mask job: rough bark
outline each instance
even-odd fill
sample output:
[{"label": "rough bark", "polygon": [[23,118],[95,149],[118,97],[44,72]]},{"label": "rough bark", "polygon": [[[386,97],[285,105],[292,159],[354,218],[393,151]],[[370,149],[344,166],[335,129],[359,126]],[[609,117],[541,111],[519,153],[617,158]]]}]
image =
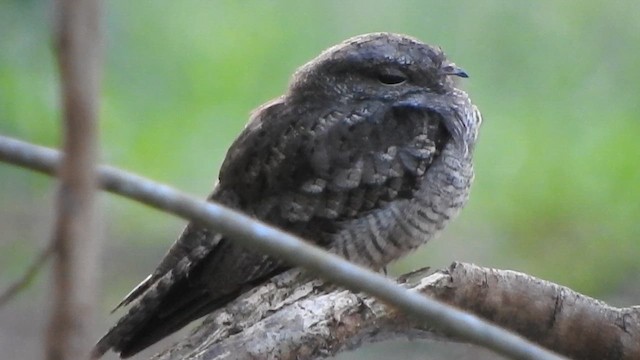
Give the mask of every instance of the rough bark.
[{"label": "rough bark", "polygon": [[[455,341],[460,340],[439,332],[428,324],[414,321],[396,310],[371,297],[326,285],[321,280],[312,280],[297,269],[277,277],[245,295],[225,308],[211,315],[187,337],[168,350],[156,356],[154,360],[183,359],[219,360],[224,359],[315,359],[334,355],[341,351],[358,347],[363,344],[398,338],[421,339],[438,337]],[[583,359],[640,359],[640,307],[615,308],[567,288],[517,272],[485,268],[463,263],[454,263],[447,269],[413,281],[425,273],[421,272],[400,279],[408,287],[480,316],[570,358]]]}]

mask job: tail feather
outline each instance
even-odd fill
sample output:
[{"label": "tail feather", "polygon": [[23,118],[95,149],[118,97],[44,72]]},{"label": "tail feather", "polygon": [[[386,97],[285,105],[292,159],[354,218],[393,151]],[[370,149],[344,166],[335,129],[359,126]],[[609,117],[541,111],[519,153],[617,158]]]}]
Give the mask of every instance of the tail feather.
[{"label": "tail feather", "polygon": [[222,306],[238,294],[231,294],[213,301],[205,294],[193,298],[190,302],[183,302],[184,306],[172,310],[171,315],[163,316],[156,316],[151,319],[142,327],[138,330],[134,336],[119,344],[114,350],[120,353],[120,357],[124,359],[132,356],[143,350],[171,334],[181,329],[191,322],[205,315]]},{"label": "tail feather", "polygon": [[171,287],[172,284],[188,283],[184,279],[176,280],[173,271],[169,271],[153,284],[148,286],[145,293],[111,329],[97,343],[91,353],[91,359],[97,359],[104,355],[110,349],[117,349],[121,344],[134,336],[158,311],[166,303],[165,299],[174,297],[167,297],[178,289],[182,290],[182,286]]},{"label": "tail feather", "polygon": [[119,353],[121,358],[130,357],[197,319],[222,306],[239,294],[233,293],[222,296],[214,297],[207,291],[205,286],[190,283],[189,278],[183,278],[177,281],[172,277],[174,272],[170,271],[154,284],[150,286],[146,292],[117,323],[107,334],[98,341],[91,353],[91,359],[98,359],[111,349]]},{"label": "tail feather", "polygon": [[212,291],[209,279],[224,276],[221,268],[208,268],[209,263],[219,264],[215,257],[225,256],[229,250],[212,252],[207,255],[212,258],[205,258],[202,252],[195,254],[199,261],[193,262],[186,258],[176,263],[176,266],[160,276],[147,278],[123,300],[121,306],[131,303],[129,310],[97,343],[91,353],[91,359],[98,359],[111,349],[123,358],[132,356],[197,319],[215,310],[224,306],[249,288],[286,269],[278,261],[268,262],[260,267],[258,272],[253,271],[250,278],[238,283],[234,276],[227,276],[227,282],[217,283],[216,290]]},{"label": "tail feather", "polygon": [[126,295],[120,303],[114,308],[111,311],[112,314],[120,308],[129,304],[145,292],[152,284],[152,275],[148,275],[145,279]]},{"label": "tail feather", "polygon": [[[170,271],[174,271],[174,277],[180,278],[188,273],[192,268],[196,264],[209,253],[208,249],[222,240],[222,235],[218,234],[214,235],[213,239],[209,240],[209,229],[200,227],[194,224],[189,224],[185,229],[180,237],[170,249],[163,259],[156,270],[146,278],[124,297],[122,301],[110,312],[113,313],[122,307],[126,306],[144,295],[147,290],[163,276]],[[204,241],[209,241],[209,247],[203,246]]]}]

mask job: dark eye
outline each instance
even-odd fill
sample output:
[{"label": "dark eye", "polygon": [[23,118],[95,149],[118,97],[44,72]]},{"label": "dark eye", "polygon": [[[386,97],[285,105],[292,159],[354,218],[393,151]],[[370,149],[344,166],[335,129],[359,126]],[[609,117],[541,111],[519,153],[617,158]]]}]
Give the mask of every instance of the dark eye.
[{"label": "dark eye", "polygon": [[382,73],[378,74],[378,79],[380,83],[387,85],[398,85],[403,83],[407,80],[406,76],[405,76],[401,74],[397,74]]}]

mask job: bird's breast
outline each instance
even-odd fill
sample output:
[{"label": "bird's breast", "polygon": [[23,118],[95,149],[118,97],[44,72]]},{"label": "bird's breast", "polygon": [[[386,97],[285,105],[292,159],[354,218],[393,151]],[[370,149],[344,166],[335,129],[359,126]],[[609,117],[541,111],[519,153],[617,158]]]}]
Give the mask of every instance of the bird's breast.
[{"label": "bird's breast", "polygon": [[345,223],[340,231],[333,236],[333,250],[350,260],[376,269],[382,267],[414,250],[434,237],[458,214],[467,201],[471,184],[474,176],[471,159],[459,153],[453,144],[447,144],[440,155],[436,157],[431,165],[420,178],[416,188],[411,197],[394,200],[360,218]]}]

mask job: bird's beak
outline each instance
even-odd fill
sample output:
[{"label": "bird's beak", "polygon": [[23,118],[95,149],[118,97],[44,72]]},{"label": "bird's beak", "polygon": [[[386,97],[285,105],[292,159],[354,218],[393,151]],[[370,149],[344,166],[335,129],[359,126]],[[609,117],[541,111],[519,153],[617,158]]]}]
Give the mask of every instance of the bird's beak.
[{"label": "bird's beak", "polygon": [[464,78],[468,78],[469,77],[467,73],[464,70],[453,63],[450,63],[442,67],[442,70],[445,75],[452,75]]}]

